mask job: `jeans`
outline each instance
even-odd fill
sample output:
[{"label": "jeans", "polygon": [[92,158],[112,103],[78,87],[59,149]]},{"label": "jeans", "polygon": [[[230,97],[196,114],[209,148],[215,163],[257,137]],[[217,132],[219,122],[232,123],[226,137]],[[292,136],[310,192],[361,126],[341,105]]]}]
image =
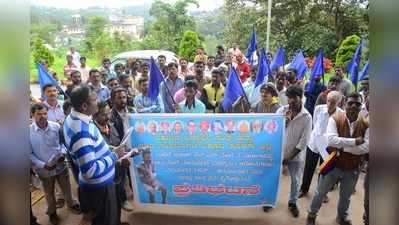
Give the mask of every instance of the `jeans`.
[{"label": "jeans", "polygon": [[317,153],[315,153],[309,149],[309,147],[308,146],[306,153],[306,158],[305,165],[302,182],[301,188],[301,192],[304,193],[308,193],[311,183],[311,182],[320,157],[320,165],[323,161],[321,156]]},{"label": "jeans", "polygon": [[350,198],[354,191],[358,178],[360,171],[359,169],[349,170],[342,170],[338,168],[335,168],[325,175],[320,177],[317,189],[308,211],[310,217],[316,217],[319,210],[322,204],[322,200],[335,184],[340,180],[340,189],[338,205],[337,207],[338,217],[343,219],[347,219],[349,212]]},{"label": "jeans", "polygon": [[291,189],[288,203],[291,204],[296,204],[299,195],[300,183],[301,177],[303,173],[303,162],[301,161],[289,161],[287,165],[288,170],[290,175],[291,181]]},{"label": "jeans", "polygon": [[69,173],[67,168],[59,174],[55,176],[49,177],[40,177],[43,186],[43,190],[45,194],[45,198],[48,204],[47,213],[49,215],[56,213],[56,207],[55,188],[55,184],[56,180],[65,197],[66,202],[69,207],[71,207],[75,204],[77,204],[77,203],[72,197],[71,187]]}]

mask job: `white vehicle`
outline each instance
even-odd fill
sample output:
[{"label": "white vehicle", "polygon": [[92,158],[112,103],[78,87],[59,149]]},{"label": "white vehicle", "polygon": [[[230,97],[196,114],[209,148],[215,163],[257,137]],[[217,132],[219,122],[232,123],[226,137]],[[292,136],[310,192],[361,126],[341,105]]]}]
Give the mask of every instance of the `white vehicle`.
[{"label": "white vehicle", "polygon": [[151,56],[156,60],[159,55],[164,55],[166,58],[166,64],[171,63],[169,62],[174,62],[178,63],[178,59],[175,53],[169,51],[159,50],[141,50],[137,51],[130,51],[121,53],[115,56],[111,59],[111,68],[113,69],[115,64],[120,63],[121,63],[126,66],[127,59],[130,58],[136,58],[134,59],[139,60],[142,62],[148,62],[148,64],[151,57]]}]

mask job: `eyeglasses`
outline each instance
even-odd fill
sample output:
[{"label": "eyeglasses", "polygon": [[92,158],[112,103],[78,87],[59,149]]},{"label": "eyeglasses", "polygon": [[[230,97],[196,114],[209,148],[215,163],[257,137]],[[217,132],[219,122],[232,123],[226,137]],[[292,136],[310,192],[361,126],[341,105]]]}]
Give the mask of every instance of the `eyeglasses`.
[{"label": "eyeglasses", "polygon": [[351,107],[354,103],[356,107],[360,107],[362,104],[359,102],[347,102],[347,105]]}]

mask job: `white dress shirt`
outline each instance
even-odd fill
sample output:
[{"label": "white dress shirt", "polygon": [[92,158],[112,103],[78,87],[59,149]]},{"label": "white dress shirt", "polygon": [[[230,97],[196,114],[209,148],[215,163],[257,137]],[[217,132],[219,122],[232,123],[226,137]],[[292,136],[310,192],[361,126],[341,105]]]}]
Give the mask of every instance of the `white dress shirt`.
[{"label": "white dress shirt", "polygon": [[[326,149],[327,145],[327,138],[325,135],[330,115],[329,115],[327,106],[328,105],[324,104],[323,105],[319,105],[315,107],[313,118],[313,129],[310,138],[308,147],[311,150],[315,153],[319,154],[322,150]],[[343,112],[342,108],[337,107],[336,112]]]},{"label": "white dress shirt", "polygon": [[[353,138],[339,137],[335,120],[331,117],[328,122],[328,124],[326,134],[328,141],[328,146],[334,147],[337,148],[343,148],[343,151],[346,152],[356,155],[361,155],[365,154],[369,152],[369,128],[367,128],[365,134],[364,139],[364,143],[360,145],[356,145],[355,140],[355,138]],[[350,134],[353,135],[354,129],[357,121],[350,123],[348,119],[347,120],[348,125],[349,123],[350,130]]]}]

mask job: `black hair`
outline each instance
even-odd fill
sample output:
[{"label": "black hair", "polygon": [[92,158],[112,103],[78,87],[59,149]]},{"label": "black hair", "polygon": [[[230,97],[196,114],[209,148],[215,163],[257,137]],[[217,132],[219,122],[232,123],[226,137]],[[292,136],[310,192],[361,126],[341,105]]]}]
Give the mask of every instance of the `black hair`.
[{"label": "black hair", "polygon": [[276,75],[276,79],[278,79],[280,77],[284,78],[285,81],[287,78],[287,76],[285,72],[278,72]]},{"label": "black hair", "polygon": [[223,72],[221,70],[217,69],[213,69],[211,72],[212,76],[214,74],[221,76],[223,75]]},{"label": "black hair", "polygon": [[223,62],[223,60],[219,59],[215,59],[214,63],[215,67],[219,67]]},{"label": "black hair", "polygon": [[122,74],[118,76],[119,82],[123,82],[121,81],[125,80],[129,78],[129,75],[123,74]]},{"label": "black hair", "polygon": [[70,100],[72,105],[74,109],[79,109],[83,104],[88,102],[89,100],[89,95],[92,90],[93,89],[89,86],[85,84],[82,84],[73,88],[70,94]]},{"label": "black hair", "polygon": [[102,63],[109,62],[110,62],[110,59],[108,58],[103,58]]},{"label": "black hair", "polygon": [[124,88],[120,86],[118,86],[116,87],[111,90],[111,99],[114,99],[117,93],[122,92],[128,93],[126,92],[128,91]]},{"label": "black hair", "polygon": [[92,69],[89,71],[89,76],[90,76],[94,73],[98,73],[96,72],[100,73],[101,72],[97,69]]},{"label": "black hair", "polygon": [[52,87],[56,87],[56,85],[52,83],[47,83],[49,84],[45,84],[42,89],[43,92],[45,92],[47,88]]},{"label": "black hair", "polygon": [[184,79],[184,81],[193,80],[195,80],[195,76],[193,75],[187,75]]},{"label": "black hair", "polygon": [[141,77],[138,81],[139,86],[140,85],[145,82],[149,80],[148,79],[144,77]]},{"label": "black hair", "polygon": [[85,59],[83,60],[87,60],[85,56],[81,56],[80,59],[80,60]]},{"label": "black hair", "polygon": [[192,88],[196,89],[198,88],[198,84],[197,84],[196,80],[187,80],[186,82],[185,80],[184,86],[188,88]]},{"label": "black hair", "polygon": [[158,59],[162,58],[166,59],[166,56],[164,55],[160,55],[157,57]]},{"label": "black hair", "polygon": [[124,66],[122,63],[118,63],[114,65],[114,70],[118,67],[119,67],[123,68]]},{"label": "black hair", "polygon": [[341,77],[337,76],[334,76],[330,77],[330,78],[328,83],[332,82],[337,83],[339,83],[337,84],[341,83],[342,80]]},{"label": "black hair", "polygon": [[98,117],[98,116],[102,109],[103,109],[107,106],[109,105],[107,101],[101,101],[97,103],[98,109],[96,113],[95,112],[93,116],[94,118]]},{"label": "black hair", "polygon": [[179,59],[179,63],[184,60],[184,61],[188,62],[188,60],[186,58],[182,57]]},{"label": "black hair", "polygon": [[303,96],[303,90],[299,85],[295,84],[296,85],[292,85],[287,88],[286,92],[286,96],[289,98],[299,97],[302,98]]},{"label": "black hair", "polygon": [[350,93],[347,97],[347,99],[352,98],[358,98],[362,99],[362,95],[361,97],[360,93],[356,92],[354,92]]},{"label": "black hair", "polygon": [[208,60],[211,58],[215,59],[215,56],[210,56],[212,55],[208,56]]},{"label": "black hair", "polygon": [[199,60],[195,62],[194,65],[200,64],[205,65],[205,63],[203,61]]},{"label": "black hair", "polygon": [[178,64],[174,62],[170,62],[167,66],[168,68],[175,67],[177,69],[178,68]]},{"label": "black hair", "polygon": [[147,66],[148,67],[149,67],[149,63],[147,62],[143,62],[142,64],[141,62],[141,67]]},{"label": "black hair", "polygon": [[73,70],[70,75],[72,76],[77,73],[81,74],[79,70]]},{"label": "black hair", "polygon": [[62,107],[64,112],[68,111],[69,108],[72,107],[72,104],[70,99],[66,99],[68,100],[65,100]]},{"label": "black hair", "polygon": [[117,78],[116,77],[112,77],[108,79],[107,82],[108,83],[112,81],[117,80]]},{"label": "black hair", "polygon": [[36,104],[31,105],[31,114],[33,115],[37,110],[41,110],[44,109],[48,110],[48,108],[45,104],[41,103],[34,103]]},{"label": "black hair", "polygon": [[267,84],[263,84],[260,88],[260,90],[264,90],[268,92],[274,97],[278,97],[278,94],[276,89],[274,85],[269,83],[265,83]]},{"label": "black hair", "polygon": [[216,46],[217,49],[223,49],[224,51],[224,47],[221,45]]}]

